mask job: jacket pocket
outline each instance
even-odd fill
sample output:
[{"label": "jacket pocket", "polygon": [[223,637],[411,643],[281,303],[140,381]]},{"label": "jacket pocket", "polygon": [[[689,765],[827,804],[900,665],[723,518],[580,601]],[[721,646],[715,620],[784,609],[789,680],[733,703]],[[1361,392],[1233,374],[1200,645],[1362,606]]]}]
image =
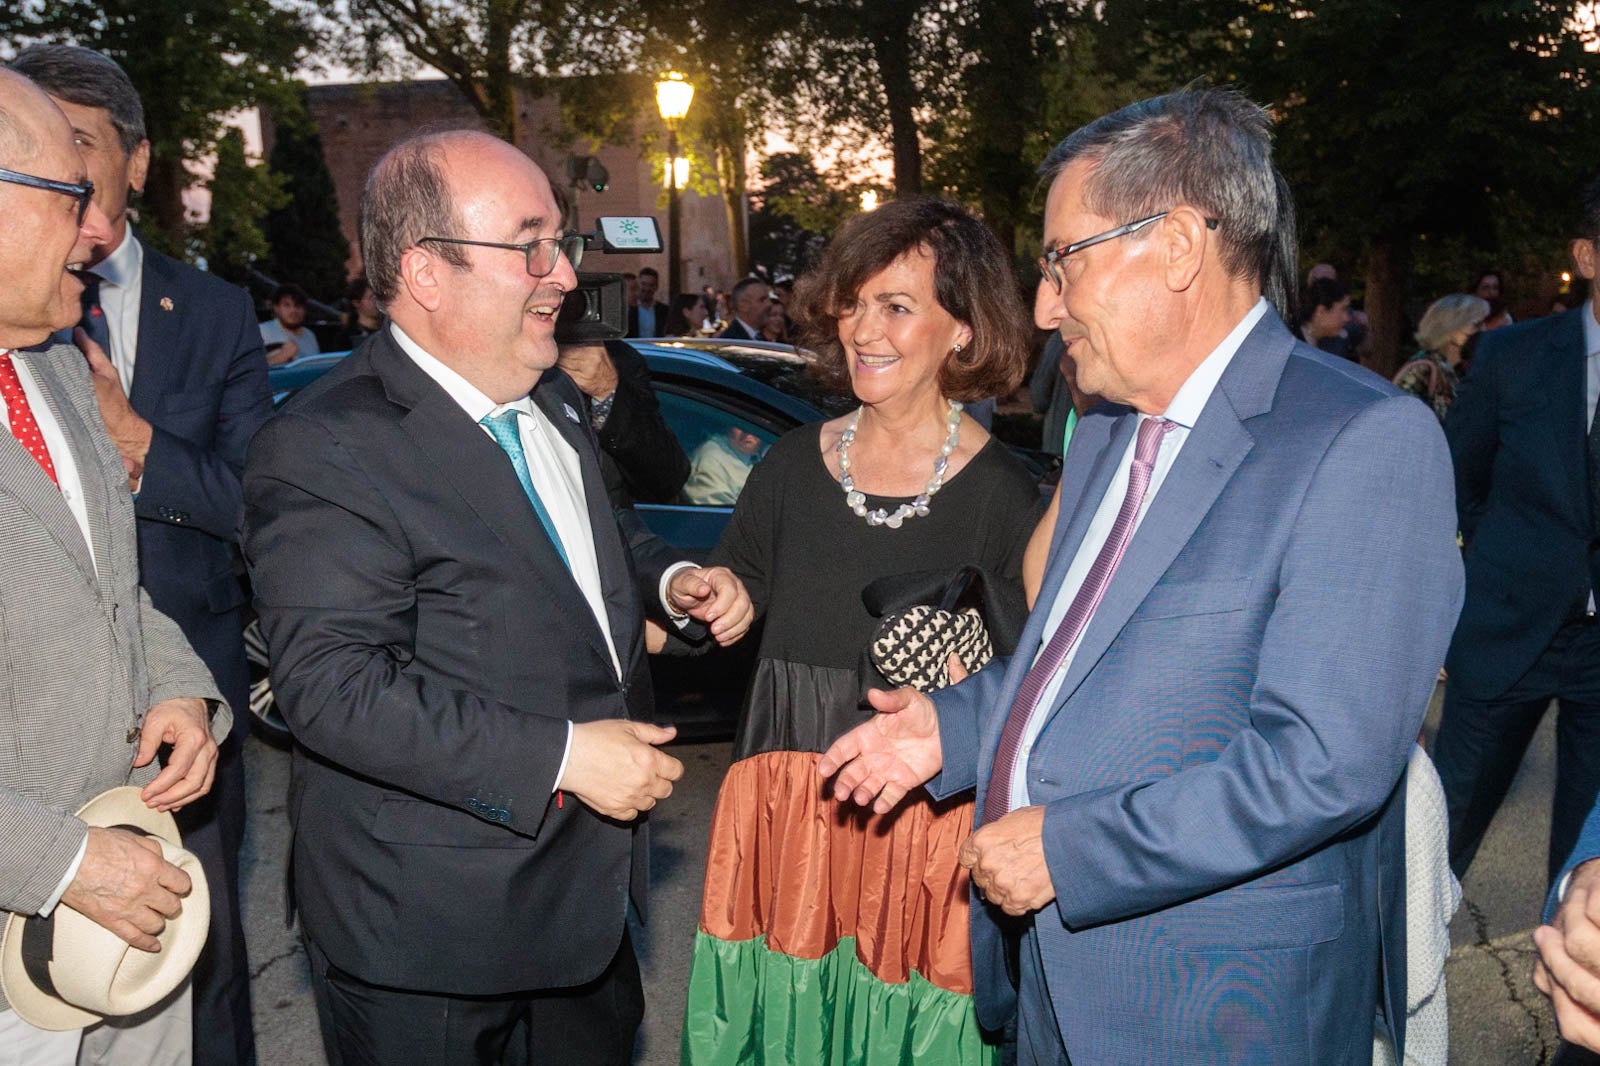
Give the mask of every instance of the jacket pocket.
[{"label": "jacket pocket", "polygon": [[1236,612],[1245,609],[1249,602],[1251,591],[1245,579],[1239,578],[1157,584],[1146,596],[1130,619],[1132,623],[1161,619]]},{"label": "jacket pocket", "polygon": [[424,800],[384,795],[374,818],[372,834],[376,840],[394,844],[438,847],[527,849],[535,846],[534,840],[463,811]]},{"label": "jacket pocket", "polygon": [[1303,948],[1337,939],[1344,928],[1343,887],[1337,882],[1311,884],[1237,887],[1172,908],[1153,917],[1157,930],[1170,946],[1184,951],[1242,951]]}]

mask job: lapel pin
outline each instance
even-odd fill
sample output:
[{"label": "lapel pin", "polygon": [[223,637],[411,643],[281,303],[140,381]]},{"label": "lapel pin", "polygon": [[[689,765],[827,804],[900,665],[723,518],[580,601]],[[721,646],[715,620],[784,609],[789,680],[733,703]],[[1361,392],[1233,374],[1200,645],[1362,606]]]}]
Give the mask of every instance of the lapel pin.
[{"label": "lapel pin", "polygon": [[174,310],[174,302],[169,296],[163,296],[159,302],[162,309],[169,312]]},{"label": "lapel pin", "polygon": [[565,414],[573,423],[580,423],[580,417],[573,407],[569,404],[564,402],[562,406]]}]

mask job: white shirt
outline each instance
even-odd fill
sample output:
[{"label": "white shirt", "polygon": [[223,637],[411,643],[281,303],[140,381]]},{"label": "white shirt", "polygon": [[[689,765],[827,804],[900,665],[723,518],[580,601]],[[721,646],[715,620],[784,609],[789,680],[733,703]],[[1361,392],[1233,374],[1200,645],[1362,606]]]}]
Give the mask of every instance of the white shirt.
[{"label": "white shirt", "polygon": [[307,327],[303,327],[296,333],[291,333],[274,317],[258,324],[264,345],[280,344],[292,341],[297,347],[296,358],[312,355],[321,354],[316,335]]},{"label": "white shirt", "polygon": [[[1260,299],[1209,355],[1189,375],[1161,416],[1175,424],[1162,439],[1149,483],[1130,531],[1129,548],[1142,522],[1215,387],[1244,340],[1269,308],[1265,299]],[[1061,624],[1097,556],[1108,539],[1127,492],[1137,437],[1132,433],[1112,479],[1106,489],[1048,613],[1039,647],[1034,652],[1035,661],[1049,638]],[[1017,766],[1025,772],[1012,772],[1012,809],[1029,806],[1025,769],[1030,755],[1092,618],[1091,614],[1052,680],[1047,684],[1031,716],[1019,749]],[[1065,510],[1057,521],[1068,520]],[[1140,424],[1151,415],[1139,415]]]},{"label": "white shirt", "polygon": [[[37,424],[55,470],[58,484],[83,538],[91,560],[98,571],[83,492],[74,454],[41,389],[31,372],[27,358],[0,348],[0,355],[13,354],[13,360],[25,398]],[[86,853],[87,835],[53,893],[38,912],[42,916],[48,916],[76,876]],[[0,396],[0,425],[10,432],[9,407]]]},{"label": "white shirt", "polygon": [[130,231],[126,231],[122,243],[102,262],[89,269],[103,280],[99,288],[99,300],[106,317],[111,349],[107,354],[119,374],[124,394],[130,393],[135,369],[142,291],[142,271],[145,251]]}]

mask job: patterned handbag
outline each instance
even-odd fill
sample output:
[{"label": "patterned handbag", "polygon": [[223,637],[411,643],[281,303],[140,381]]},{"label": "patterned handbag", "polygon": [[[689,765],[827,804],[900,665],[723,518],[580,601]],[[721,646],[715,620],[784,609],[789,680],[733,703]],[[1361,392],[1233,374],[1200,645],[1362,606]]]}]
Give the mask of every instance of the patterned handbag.
[{"label": "patterned handbag", "polygon": [[885,614],[869,646],[870,661],[885,680],[894,685],[914,687],[927,693],[950,685],[948,661],[952,652],[958,656],[969,673],[975,672],[994,657],[994,648],[978,606],[962,605],[975,584],[981,589],[977,568],[963,567],[945,588],[938,604],[915,604]]}]

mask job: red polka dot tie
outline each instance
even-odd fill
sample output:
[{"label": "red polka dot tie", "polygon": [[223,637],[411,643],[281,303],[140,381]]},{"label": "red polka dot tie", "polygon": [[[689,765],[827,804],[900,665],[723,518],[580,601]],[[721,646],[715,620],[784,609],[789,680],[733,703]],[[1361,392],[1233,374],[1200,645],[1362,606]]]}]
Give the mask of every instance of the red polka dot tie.
[{"label": "red polka dot tie", "polygon": [[22,387],[18,372],[9,353],[0,354],[0,395],[5,401],[11,433],[34,458],[53,482],[58,482],[53,462]]}]

